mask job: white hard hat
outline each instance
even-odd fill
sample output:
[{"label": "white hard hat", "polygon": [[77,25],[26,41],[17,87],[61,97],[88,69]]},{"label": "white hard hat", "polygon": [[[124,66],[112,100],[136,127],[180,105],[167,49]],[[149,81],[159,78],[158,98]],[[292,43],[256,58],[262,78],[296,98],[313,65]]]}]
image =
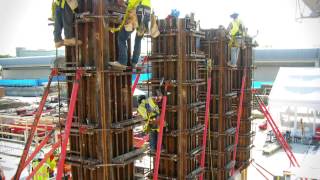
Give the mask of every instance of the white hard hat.
[{"label": "white hard hat", "polygon": [[35,159],[43,159],[44,157],[44,151],[42,150],[40,150],[35,157]]}]

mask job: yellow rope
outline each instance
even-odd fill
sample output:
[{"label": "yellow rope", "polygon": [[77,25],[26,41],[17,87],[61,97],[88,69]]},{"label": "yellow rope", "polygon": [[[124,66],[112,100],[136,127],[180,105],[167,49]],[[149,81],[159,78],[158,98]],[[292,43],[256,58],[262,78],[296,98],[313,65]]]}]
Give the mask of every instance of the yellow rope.
[{"label": "yellow rope", "polygon": [[127,9],[124,17],[120,25],[116,28],[115,27],[110,29],[110,32],[114,33],[120,31],[123,27],[124,26],[129,14],[129,13],[128,9]]}]

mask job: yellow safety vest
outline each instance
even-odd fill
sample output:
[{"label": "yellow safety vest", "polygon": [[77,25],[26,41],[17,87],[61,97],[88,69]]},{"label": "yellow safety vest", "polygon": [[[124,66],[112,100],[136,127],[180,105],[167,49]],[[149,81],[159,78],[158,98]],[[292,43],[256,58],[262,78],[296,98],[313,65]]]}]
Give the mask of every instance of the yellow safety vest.
[{"label": "yellow safety vest", "polygon": [[[34,174],[33,180],[47,180],[49,179],[49,175],[48,166],[45,162],[38,170],[35,175]],[[41,162],[37,161],[35,161],[32,163],[32,167],[34,168],[38,167],[36,166]]]},{"label": "yellow safety vest", "polygon": [[236,36],[239,32],[239,35],[242,35],[242,31],[240,31],[240,25],[242,24],[240,20],[238,19],[237,19],[233,21],[232,24],[231,35],[234,36]]},{"label": "yellow safety vest", "polygon": [[151,8],[151,1],[149,0],[129,0],[129,3],[127,7],[125,15],[121,23],[118,27],[114,28],[112,28],[109,30],[113,33],[121,30],[122,29],[126,22],[130,11],[136,9],[139,4],[140,6],[140,4],[147,7]]},{"label": "yellow safety vest", "polygon": [[56,5],[61,7],[62,8],[66,7],[65,6],[66,1],[64,0],[55,0]]},{"label": "yellow safety vest", "polygon": [[[152,127],[151,126],[150,121],[152,121],[160,112],[159,108],[156,104],[151,97],[146,100],[142,100],[142,101],[138,108],[138,112],[147,122],[144,127],[144,131],[147,132],[149,132],[151,130],[159,131],[159,127],[157,125],[156,128]],[[151,112],[148,112],[146,108],[146,104],[150,104],[149,105],[152,110]]]},{"label": "yellow safety vest", "polygon": [[133,9],[137,8],[137,6],[141,4],[141,5],[151,8],[151,1],[149,0],[130,0],[127,8],[127,11],[129,11]]}]

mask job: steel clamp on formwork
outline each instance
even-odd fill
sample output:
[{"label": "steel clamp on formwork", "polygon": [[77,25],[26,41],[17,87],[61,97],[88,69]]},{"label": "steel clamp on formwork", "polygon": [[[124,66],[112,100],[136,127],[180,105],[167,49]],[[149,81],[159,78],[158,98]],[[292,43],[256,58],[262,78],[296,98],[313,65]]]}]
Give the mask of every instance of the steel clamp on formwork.
[{"label": "steel clamp on formwork", "polygon": [[[69,106],[69,109],[67,117],[65,130],[64,134],[60,140],[54,144],[49,152],[45,154],[45,156],[42,160],[27,178],[27,179],[31,179],[35,175],[39,169],[48,158],[52,155],[55,150],[61,146],[61,155],[59,162],[57,179],[61,179],[66,151],[68,141],[73,117],[73,114],[76,102],[78,90],[79,90],[79,82],[82,77],[84,70],[80,68],[77,68],[76,73],[76,77],[75,81],[73,85],[72,94]],[[51,72],[48,83],[40,103],[39,107],[37,108],[37,112],[35,116],[35,119],[32,126],[31,131],[26,144],[18,166],[17,171],[13,179],[18,180],[23,170],[32,160],[41,149],[49,140],[53,133],[53,130],[45,137],[43,141],[39,144],[31,155],[27,158],[28,153],[30,149],[31,144],[33,140],[34,134],[37,128],[43,109],[45,103],[49,93],[50,87],[53,77],[58,75],[59,73],[57,68],[53,68]]]}]

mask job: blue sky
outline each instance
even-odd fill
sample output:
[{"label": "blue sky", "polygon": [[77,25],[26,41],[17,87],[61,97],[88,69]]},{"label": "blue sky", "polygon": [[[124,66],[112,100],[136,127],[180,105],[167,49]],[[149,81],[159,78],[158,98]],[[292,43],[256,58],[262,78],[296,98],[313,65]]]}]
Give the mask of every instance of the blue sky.
[{"label": "blue sky", "polygon": [[[300,21],[296,21],[296,0],[152,0],[153,7],[160,18],[165,17],[174,8],[180,9],[182,16],[193,11],[200,22],[202,28],[216,28],[220,25],[227,26],[231,19],[229,15],[234,12],[239,12],[239,16],[249,29],[249,34],[254,35],[259,29],[259,33],[257,40],[261,48],[320,48],[320,19],[311,19]],[[8,54],[15,55],[15,47],[20,46],[30,49],[54,49],[53,36],[53,27],[48,25],[48,18],[51,12],[51,0],[0,0],[0,22],[2,23],[0,37],[0,54]]]}]

